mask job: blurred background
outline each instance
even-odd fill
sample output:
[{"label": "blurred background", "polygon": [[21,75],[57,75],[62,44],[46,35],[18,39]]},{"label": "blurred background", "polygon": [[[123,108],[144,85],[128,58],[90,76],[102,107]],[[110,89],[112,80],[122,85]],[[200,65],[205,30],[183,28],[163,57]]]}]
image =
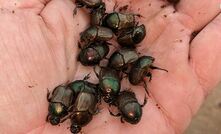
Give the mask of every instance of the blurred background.
[{"label": "blurred background", "polygon": [[183,134],[221,134],[221,82],[215,89],[207,98],[205,102],[202,106],[198,113],[194,118],[186,132]]}]

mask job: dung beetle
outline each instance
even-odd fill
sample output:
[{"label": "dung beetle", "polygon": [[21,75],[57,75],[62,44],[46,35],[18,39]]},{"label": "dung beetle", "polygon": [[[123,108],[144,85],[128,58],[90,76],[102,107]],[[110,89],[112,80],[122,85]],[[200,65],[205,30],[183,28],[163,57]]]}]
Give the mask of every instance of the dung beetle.
[{"label": "dung beetle", "polygon": [[127,69],[129,65],[130,65],[138,59],[139,57],[138,52],[137,54],[136,50],[127,48],[123,48],[121,49],[116,51],[110,56],[108,66],[111,68],[113,68],[117,70],[122,70]]},{"label": "dung beetle", "polygon": [[95,25],[102,26],[103,24],[103,20],[106,13],[105,14],[106,9],[105,4],[101,4],[98,8],[92,10],[91,13],[90,18],[91,16],[91,23],[90,21],[91,25]]},{"label": "dung beetle", "polygon": [[78,59],[81,63],[82,65],[87,66],[93,66],[97,64],[99,64],[100,61],[106,57],[106,56],[109,52],[109,47],[107,42],[95,42],[91,44],[90,45],[83,48],[81,50],[79,54]]},{"label": "dung beetle", "polygon": [[141,120],[142,114],[142,107],[146,105],[147,101],[146,97],[145,95],[144,102],[141,106],[141,103],[140,105],[136,97],[134,92],[126,90],[121,92],[120,91],[119,95],[115,101],[115,105],[118,107],[119,113],[117,114],[112,113],[109,109],[109,111],[111,115],[117,117],[121,117],[121,122],[124,123],[124,121],[125,121],[131,124],[137,124]]},{"label": "dung beetle", "polygon": [[139,25],[141,26],[136,26],[132,28],[130,28],[120,33],[117,38],[117,41],[121,46],[126,47],[133,47],[137,44],[139,43],[145,38],[146,34],[146,30],[144,25]]},{"label": "dung beetle", "polygon": [[146,83],[143,78],[145,77],[149,77],[151,82],[152,76],[152,75],[150,71],[150,69],[155,69],[162,70],[168,72],[167,70],[157,67],[156,67],[152,65],[155,59],[153,57],[149,56],[143,56],[141,57],[133,64],[129,73],[129,80],[132,85],[137,85],[143,81],[144,83],[145,89],[147,93],[148,93],[146,85]]},{"label": "dung beetle", "polygon": [[73,134],[76,134],[80,132],[82,127],[86,126],[92,119],[93,117],[93,115],[97,114],[98,110],[98,109],[97,105],[100,99],[99,96],[99,92],[97,88],[97,85],[86,81],[89,77],[89,75],[88,75],[82,80],[78,80],[73,82],[69,84],[69,86],[73,91],[76,95],[76,99],[73,106],[73,109],[70,114],[68,118],[72,119],[71,120],[71,125],[70,129]]},{"label": "dung beetle", "polygon": [[87,45],[93,42],[98,41],[107,41],[113,38],[113,32],[108,28],[100,26],[92,26],[90,27],[83,32],[81,34],[81,43],[82,41],[83,45]]},{"label": "dung beetle", "polygon": [[62,122],[61,119],[63,119],[67,114],[68,116],[68,110],[72,103],[73,99],[73,93],[71,89],[64,86],[57,86],[53,91],[51,95],[48,90],[47,98],[49,103],[48,111],[49,111],[47,118],[47,122],[48,121],[53,125],[57,125]]},{"label": "dung beetle", "polygon": [[135,14],[125,13],[114,12],[112,13],[111,13],[107,15],[106,16],[104,19],[104,25],[110,28],[115,32],[116,32],[123,29],[134,27],[136,23],[135,20]]},{"label": "dung beetle", "polygon": [[117,96],[120,91],[121,85],[121,80],[119,74],[116,70],[110,68],[104,67],[96,67],[95,66],[94,71],[99,80],[99,88],[101,92],[102,97],[105,102],[110,104],[111,105],[113,101]]}]

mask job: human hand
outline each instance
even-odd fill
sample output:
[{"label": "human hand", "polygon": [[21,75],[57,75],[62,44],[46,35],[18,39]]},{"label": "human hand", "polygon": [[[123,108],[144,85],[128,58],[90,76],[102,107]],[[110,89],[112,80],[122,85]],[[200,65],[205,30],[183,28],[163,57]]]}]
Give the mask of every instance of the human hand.
[{"label": "human hand", "polygon": [[[128,11],[132,11],[145,16],[138,21],[145,24],[147,29],[147,36],[138,49],[142,53],[146,55],[150,55],[156,58],[154,65],[167,69],[169,73],[153,70],[153,80],[147,84],[152,97],[148,99],[148,103],[143,109],[143,116],[139,124],[135,125],[126,124],[121,124],[120,120],[110,116],[106,106],[103,108],[100,114],[96,115],[92,121],[88,126],[83,128],[83,132],[92,134],[97,133],[121,133],[133,134],[137,132],[145,134],[163,134],[182,133],[190,122],[192,117],[197,111],[207,95],[211,90],[221,79],[221,56],[220,52],[221,46],[221,33],[219,29],[221,25],[221,19],[219,5],[221,0],[182,0],[176,7],[177,11],[175,14],[172,6],[161,8],[166,2],[162,0],[140,0],[139,2],[134,0],[120,0],[119,6],[130,4]],[[0,1],[0,16],[1,20],[0,25],[0,35],[1,39],[0,44],[0,69],[1,67],[0,78],[0,106],[1,110],[0,119],[0,133],[7,133],[52,134],[71,133],[67,128],[71,125],[68,121],[58,126],[52,126],[44,120],[48,112],[48,103],[46,99],[47,89],[52,89],[58,85],[74,79],[82,79],[87,73],[92,72],[91,67],[84,67],[77,62],[76,59],[78,52],[77,43],[79,39],[79,33],[85,29],[89,21],[87,13],[83,10],[78,10],[77,15],[73,17],[72,13],[75,5],[69,0],[39,0],[4,1]],[[137,86],[132,88],[141,102],[145,93],[142,86]],[[204,28],[194,39],[190,44],[191,32]],[[113,9],[115,1],[106,1],[109,12]],[[160,110],[156,105],[156,101],[161,106]],[[97,79],[93,77],[89,80],[93,81]]]}]

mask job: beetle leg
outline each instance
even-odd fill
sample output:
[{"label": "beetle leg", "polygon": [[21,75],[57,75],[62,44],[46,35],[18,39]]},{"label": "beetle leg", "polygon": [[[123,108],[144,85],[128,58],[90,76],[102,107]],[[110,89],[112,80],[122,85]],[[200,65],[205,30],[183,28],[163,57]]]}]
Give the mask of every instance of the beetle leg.
[{"label": "beetle leg", "polygon": [[121,123],[125,123],[123,119],[123,117],[121,117]]},{"label": "beetle leg", "polygon": [[109,111],[110,115],[114,116],[115,117],[120,117],[121,115],[121,113],[115,114],[114,113],[110,111],[110,108]]},{"label": "beetle leg", "polygon": [[98,115],[97,114],[101,113],[101,111],[98,107],[95,112],[91,113],[94,115]]},{"label": "beetle leg", "polygon": [[82,49],[81,44],[82,43],[78,42],[78,48],[81,49]]},{"label": "beetle leg", "polygon": [[50,121],[49,120],[49,115],[50,117],[49,113],[46,118],[46,122]]},{"label": "beetle leg", "polygon": [[133,14],[136,16],[140,18],[142,17],[143,18],[145,17],[140,14]]},{"label": "beetle leg", "polygon": [[68,119],[72,116],[72,113],[71,113],[67,115],[61,119],[60,118],[60,123],[62,123]]},{"label": "beetle leg", "polygon": [[145,74],[147,75],[145,76],[149,77],[149,83],[152,79],[152,74],[149,72]]},{"label": "beetle leg", "polygon": [[148,88],[145,80],[143,80],[144,84],[144,88],[148,96],[150,96],[149,91],[148,93]]},{"label": "beetle leg", "polygon": [[76,2],[76,6],[74,10],[73,11],[73,15],[76,15],[77,13],[77,9],[83,7],[84,5],[80,3]]},{"label": "beetle leg", "polygon": [[72,110],[74,106],[74,104],[70,106],[67,110],[68,112],[72,111]]},{"label": "beetle leg", "polygon": [[[93,71],[94,69],[94,72],[97,77],[98,79],[99,77],[99,73],[101,69],[101,67],[99,66],[94,66]],[[98,73],[98,71],[99,71],[99,72]]]},{"label": "beetle leg", "polygon": [[90,74],[92,73],[88,73],[83,79],[85,81],[89,79],[90,78]]},{"label": "beetle leg", "polygon": [[113,9],[113,11],[117,11],[115,10],[117,9],[119,5],[118,2],[115,2]]},{"label": "beetle leg", "polygon": [[164,69],[154,66],[150,66],[150,68],[154,70],[154,69],[161,70],[167,72],[169,71],[165,69]]},{"label": "beetle leg", "polygon": [[143,105],[142,103],[141,107],[144,107],[147,103],[147,98],[145,94]]},{"label": "beetle leg", "polygon": [[47,99],[49,103],[51,101],[50,94],[49,90],[47,88]]}]

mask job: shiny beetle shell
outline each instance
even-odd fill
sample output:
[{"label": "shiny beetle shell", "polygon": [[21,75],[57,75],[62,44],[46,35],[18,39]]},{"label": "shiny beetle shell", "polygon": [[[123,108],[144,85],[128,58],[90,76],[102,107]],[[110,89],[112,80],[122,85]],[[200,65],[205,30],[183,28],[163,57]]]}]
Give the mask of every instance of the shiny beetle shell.
[{"label": "shiny beetle shell", "polygon": [[85,45],[89,44],[96,41],[107,41],[113,38],[113,33],[109,28],[98,26],[92,26],[90,27],[83,32],[81,34],[81,42]]},{"label": "shiny beetle shell", "polygon": [[139,103],[133,92],[127,91],[124,91],[120,92],[120,93],[118,97],[117,96],[116,104],[120,112],[122,119],[129,123],[133,124],[137,124],[141,119],[142,115],[142,107]]},{"label": "shiny beetle shell", "polygon": [[117,37],[117,41],[121,46],[126,47],[133,47],[137,44],[139,43],[145,38],[146,34],[146,30],[144,25],[139,25],[141,26],[136,26],[133,28],[127,30],[119,34],[118,39]]},{"label": "shiny beetle shell", "polygon": [[129,65],[137,60],[139,57],[138,53],[133,49],[124,48],[119,50],[118,50],[114,52],[111,56],[109,60],[109,62],[108,66],[111,68],[113,68],[117,70],[121,70],[127,68],[128,66]]},{"label": "shiny beetle shell", "polygon": [[52,93],[52,95],[49,99],[49,95],[48,93],[48,98],[49,104],[48,111],[49,111],[47,119],[52,125],[58,125],[60,123],[60,119],[67,115],[68,113],[67,111],[70,106],[71,106],[73,99],[73,91],[68,88],[63,87],[65,86],[57,86]]},{"label": "shiny beetle shell", "polygon": [[135,15],[133,14],[127,14],[115,12],[114,12],[112,13],[111,13],[106,16],[104,22],[105,20],[105,25],[113,30],[118,30],[116,31],[132,27],[136,26],[135,25]]},{"label": "shiny beetle shell", "polygon": [[129,73],[129,79],[130,83],[134,85],[138,85],[143,79],[143,78],[149,71],[150,67],[153,63],[154,62],[154,58],[150,56],[143,56],[139,58],[134,64],[131,68],[130,72]]},{"label": "shiny beetle shell", "polygon": [[107,103],[111,104],[120,91],[121,85],[121,80],[120,80],[118,72],[116,70],[108,68],[101,68],[99,74],[97,74],[97,75],[99,79],[99,87],[101,91],[102,97],[106,103]]},{"label": "shiny beetle shell", "polygon": [[82,127],[86,126],[92,119],[94,114],[96,113],[98,100],[97,101],[97,96],[91,93],[85,92],[80,92],[77,97],[74,104],[74,108],[72,112],[71,119],[72,124],[71,125],[71,132],[75,134],[80,132]]},{"label": "shiny beetle shell", "polygon": [[97,89],[97,85],[84,80],[77,80],[72,82],[67,86],[69,86],[71,90],[76,94],[74,95],[77,95],[81,92],[85,92],[93,94],[97,94],[98,90]]},{"label": "shiny beetle shell", "polygon": [[93,66],[97,64],[99,64],[99,63],[102,59],[106,57],[109,52],[109,46],[104,42],[105,43],[97,42],[95,43],[90,44],[92,45],[87,46],[82,49],[81,50],[79,54],[78,59],[81,63],[82,65],[87,66]]}]

